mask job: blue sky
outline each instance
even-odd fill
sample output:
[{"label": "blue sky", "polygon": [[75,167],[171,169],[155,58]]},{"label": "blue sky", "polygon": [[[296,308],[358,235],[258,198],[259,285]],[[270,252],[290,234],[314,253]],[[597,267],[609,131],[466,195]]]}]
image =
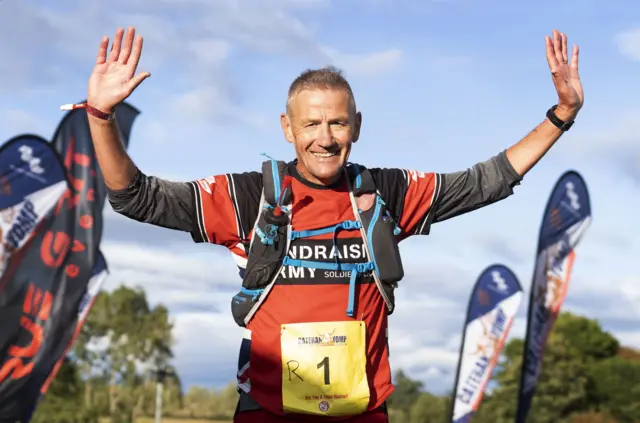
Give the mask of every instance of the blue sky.
[{"label": "blue sky", "polygon": [[[428,388],[440,392],[451,388],[467,298],[476,276],[490,263],[501,262],[514,270],[527,290],[531,280],[539,222],[551,187],[559,175],[570,167],[584,174],[592,196],[593,222],[580,246],[565,308],[597,318],[627,344],[640,347],[640,268],[638,264],[640,223],[634,218],[640,205],[640,103],[633,94],[640,90],[640,19],[640,5],[633,1],[600,2],[428,0],[264,0],[260,1],[168,0],[117,0],[102,2],[4,0],[0,5],[0,134],[5,140],[24,131],[51,137],[62,115],[58,105],[83,99],[100,35],[112,35],[117,26],[135,25],[146,40],[140,68],[152,74],[128,100],[142,112],[134,125],[130,149],[133,159],[145,172],[181,181],[214,174],[259,169],[261,152],[291,160],[293,152],[283,137],[278,123],[290,81],[305,68],[331,64],[344,68],[364,117],[361,137],[352,154],[352,160],[368,165],[444,172],[461,170],[510,146],[541,122],[548,107],[557,102],[544,54],[544,37],[556,26],[581,46],[581,73],[587,99],[576,123],[506,201],[434,226],[430,237],[409,240],[402,244],[406,271],[391,324],[392,365],[425,382]],[[151,301],[168,303],[176,325],[176,363],[186,383],[221,386],[233,379],[240,334],[229,313],[229,300],[240,284],[230,255],[220,247],[192,244],[189,235],[142,225],[117,216],[106,206],[104,249],[112,271],[107,290],[122,282],[146,287]],[[511,335],[522,336],[526,307],[524,303]]]}]

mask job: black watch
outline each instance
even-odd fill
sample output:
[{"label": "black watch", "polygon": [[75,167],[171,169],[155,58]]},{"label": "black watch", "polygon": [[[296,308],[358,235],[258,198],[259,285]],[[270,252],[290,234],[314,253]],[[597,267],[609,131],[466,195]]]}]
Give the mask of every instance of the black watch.
[{"label": "black watch", "polygon": [[568,131],[571,127],[575,121],[566,122],[560,119],[556,116],[555,111],[558,105],[554,105],[547,111],[546,116],[552,124],[558,128],[563,131]]}]

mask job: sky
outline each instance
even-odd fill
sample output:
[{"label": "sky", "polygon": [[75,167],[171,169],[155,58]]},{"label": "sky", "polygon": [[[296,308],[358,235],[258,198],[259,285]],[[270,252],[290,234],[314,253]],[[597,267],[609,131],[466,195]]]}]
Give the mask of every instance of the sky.
[{"label": "sky", "polygon": [[[478,274],[490,264],[501,263],[513,269],[528,295],[540,221],[551,187],[564,171],[574,168],[586,178],[592,202],[593,222],[577,249],[577,257],[564,309],[596,319],[626,345],[640,347],[640,221],[635,219],[640,203],[640,102],[634,94],[640,92],[640,3],[628,0],[605,3],[600,1],[412,0],[113,0],[106,2],[3,0],[0,6],[0,137],[6,140],[21,133],[34,133],[50,139],[61,119],[60,104],[83,100],[101,35],[112,36],[118,26],[134,26],[146,39],[139,70],[152,73],[127,101],[142,111],[133,126],[129,152],[143,172],[184,182],[214,174],[259,170],[263,152],[284,160],[293,159],[293,149],[284,139],[279,124],[289,84],[304,69],[332,64],[343,69],[352,86],[363,121],[360,140],[354,147],[350,160],[366,165],[443,172],[463,170],[508,148],[544,120],[546,111],[557,99],[546,62],[544,38],[554,27],[567,33],[570,43],[580,44],[580,67],[586,102],[573,126],[506,200],[433,226],[429,237],[412,238],[400,244],[406,272],[397,292],[396,310],[390,318],[391,367],[423,382],[428,390],[441,393],[452,389],[468,295]],[[168,305],[175,328],[175,363],[186,385],[221,387],[234,379],[242,330],[234,325],[229,302],[241,284],[233,260],[223,247],[193,243],[189,234],[149,226],[120,217],[106,204],[103,248],[111,271],[105,290],[122,284],[145,287],[150,302]],[[523,336],[527,304],[523,301],[510,337]]]}]

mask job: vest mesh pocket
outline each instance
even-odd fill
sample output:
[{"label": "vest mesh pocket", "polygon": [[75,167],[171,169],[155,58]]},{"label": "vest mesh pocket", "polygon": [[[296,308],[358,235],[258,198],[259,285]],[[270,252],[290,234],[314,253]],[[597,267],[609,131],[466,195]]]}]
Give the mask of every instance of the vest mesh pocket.
[{"label": "vest mesh pocket", "polygon": [[264,289],[276,276],[282,265],[283,259],[286,254],[288,233],[287,228],[289,217],[284,214],[278,216],[273,214],[273,209],[267,207],[261,215],[257,224],[254,229],[254,238],[250,251],[241,291],[232,298],[231,307],[234,319],[239,326],[244,326],[244,320],[261,296]]},{"label": "vest mesh pocket", "polygon": [[259,300],[264,290],[263,289],[253,290],[248,290],[243,288],[240,292],[233,296],[231,306],[232,315],[236,324],[242,327],[245,327],[245,319],[251,310]]}]

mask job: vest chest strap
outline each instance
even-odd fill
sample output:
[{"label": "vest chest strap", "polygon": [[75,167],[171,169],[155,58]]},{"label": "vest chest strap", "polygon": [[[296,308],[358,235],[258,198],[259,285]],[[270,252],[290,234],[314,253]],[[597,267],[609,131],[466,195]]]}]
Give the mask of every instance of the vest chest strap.
[{"label": "vest chest strap", "polygon": [[311,230],[295,231],[291,231],[290,237],[293,241],[295,239],[306,238],[329,233],[335,233],[339,230],[353,230],[361,228],[361,223],[356,220],[347,220],[335,225],[323,228]]},{"label": "vest chest strap", "polygon": [[346,313],[349,317],[353,317],[354,313],[355,297],[355,288],[358,275],[375,269],[373,262],[359,263],[344,263],[336,262],[330,263],[305,260],[293,259],[286,255],[283,261],[283,265],[289,266],[327,270],[342,271],[351,271],[349,286],[349,290],[348,303]]}]

